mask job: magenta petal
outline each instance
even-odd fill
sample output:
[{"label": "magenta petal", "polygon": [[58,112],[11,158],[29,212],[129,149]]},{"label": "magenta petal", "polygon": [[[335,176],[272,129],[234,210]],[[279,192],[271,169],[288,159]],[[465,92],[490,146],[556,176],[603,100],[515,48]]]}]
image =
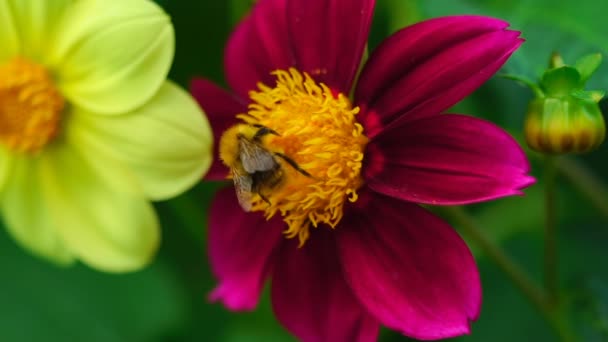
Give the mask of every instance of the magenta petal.
[{"label": "magenta petal", "polygon": [[363,113],[362,122],[369,120],[365,115],[379,115],[382,126],[387,126],[395,120],[411,120],[426,115],[440,113],[453,105],[469,94],[494,74],[523,41],[519,36],[519,32],[506,30],[508,23],[496,19],[478,16],[456,16],[432,19],[408,27],[396,33],[383,42],[373,53],[362,71],[355,93],[356,102],[370,109]]},{"label": "magenta petal", "polygon": [[470,333],[470,322],[478,317],[481,303],[481,285],[475,262],[465,243],[448,224],[419,206],[375,194],[359,212],[351,212],[336,230],[342,264],[348,283],[357,297],[364,305],[383,325],[418,339],[439,339]]},{"label": "magenta petal", "polygon": [[221,301],[229,310],[253,310],[257,304],[264,281],[271,270],[276,249],[282,238],[283,221],[279,218],[268,221],[259,213],[245,213],[238,204],[233,188],[226,188],[218,192],[212,204],[210,213],[208,245],[211,268],[219,283],[209,296],[211,301]]},{"label": "magenta petal", "polygon": [[290,1],[288,5],[289,30],[291,42],[296,60],[296,67],[302,71],[306,71],[318,81],[326,84],[332,88],[348,94],[350,90],[354,77],[360,65],[362,56],[366,45],[375,4],[375,0],[321,0],[305,1]]},{"label": "magenta petal", "polygon": [[368,156],[364,173],[368,186],[375,191],[404,200],[419,203],[446,205],[472,203],[512,195],[522,194],[521,189],[532,184],[534,180],[528,173],[530,168],[524,152],[510,135],[494,124],[474,117],[454,114],[443,114],[429,117],[405,124],[401,127],[380,136],[368,145]]},{"label": "magenta petal", "polygon": [[190,92],[205,112],[209,120],[214,136],[214,142],[213,163],[209,171],[205,177],[206,180],[225,180],[229,170],[223,165],[219,159],[218,148],[219,139],[224,131],[231,126],[237,123],[236,114],[247,112],[247,105],[242,101],[206,79],[196,78],[191,81],[190,88]]},{"label": "magenta petal", "polygon": [[248,17],[243,20],[232,34],[226,46],[224,63],[226,77],[229,84],[235,92],[244,98],[248,98],[248,92],[257,88],[257,83],[261,82],[268,85],[274,85],[274,78],[270,73],[278,69],[286,69],[296,64],[291,48],[291,43],[288,36],[287,11],[287,0],[264,0],[257,2]]},{"label": "magenta petal", "polygon": [[298,248],[297,241],[291,240],[283,244],[275,266],[272,282],[272,304],[277,317],[288,330],[304,342],[365,341],[376,341],[379,325],[361,306],[345,282],[338,260],[333,232],[314,231],[312,236],[302,248]]}]

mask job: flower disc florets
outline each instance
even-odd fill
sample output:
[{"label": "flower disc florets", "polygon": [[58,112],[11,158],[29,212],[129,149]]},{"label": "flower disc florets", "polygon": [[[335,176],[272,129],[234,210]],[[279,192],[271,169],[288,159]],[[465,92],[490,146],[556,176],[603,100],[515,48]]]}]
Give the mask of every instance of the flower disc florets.
[{"label": "flower disc florets", "polygon": [[56,88],[48,72],[41,66],[21,58],[16,58],[0,66],[0,141],[13,150],[23,152],[34,152],[39,150],[53,139],[56,135],[58,130],[62,112],[64,108],[64,99]]},{"label": "flower disc florets", "polygon": [[248,113],[237,116],[250,125],[261,125],[274,130],[277,134],[268,135],[263,141],[265,148],[274,153],[283,155],[292,160],[304,173],[299,171],[283,159],[277,158],[283,172],[284,181],[263,199],[259,196],[254,201],[253,210],[264,211],[267,219],[280,212],[287,224],[286,236],[292,238],[298,236],[301,245],[307,240],[311,223],[316,228],[320,223],[335,227],[343,216],[343,207],[346,200],[353,202],[357,200],[357,189],[363,184],[360,173],[364,148],[368,140],[364,134],[362,125],[356,122],[355,116],[361,109],[353,107],[347,96],[333,91],[325,85],[316,83],[308,74],[290,68],[288,71],[281,70],[273,73],[278,79],[274,88],[259,83],[259,90],[250,92],[251,103]]}]

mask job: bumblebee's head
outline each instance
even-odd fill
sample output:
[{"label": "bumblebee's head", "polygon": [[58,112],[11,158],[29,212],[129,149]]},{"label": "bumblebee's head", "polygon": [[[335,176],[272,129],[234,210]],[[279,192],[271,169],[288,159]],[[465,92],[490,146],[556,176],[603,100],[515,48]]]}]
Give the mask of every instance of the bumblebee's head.
[{"label": "bumblebee's head", "polygon": [[254,136],[257,129],[247,124],[238,124],[231,127],[222,134],[219,143],[219,157],[226,166],[230,168],[234,168],[240,164],[239,147],[239,139],[245,138],[246,140]]}]

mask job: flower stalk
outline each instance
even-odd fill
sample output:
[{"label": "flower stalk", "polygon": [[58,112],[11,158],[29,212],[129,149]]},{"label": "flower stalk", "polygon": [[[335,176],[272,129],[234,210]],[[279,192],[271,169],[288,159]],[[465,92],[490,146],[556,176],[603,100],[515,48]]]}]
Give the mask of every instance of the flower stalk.
[{"label": "flower stalk", "polygon": [[582,163],[572,158],[563,157],[556,160],[555,166],[558,173],[568,179],[581,194],[586,197],[591,204],[602,214],[604,218],[608,220],[608,185],[603,182],[595,173]]},{"label": "flower stalk", "polygon": [[459,227],[460,227],[469,240],[477,244],[486,255],[498,266],[525,297],[530,302],[534,305],[551,326],[559,337],[561,341],[568,342],[577,340],[572,332],[557,305],[552,305],[548,297],[541,288],[534,283],[520,266],[515,263],[478,225],[472,217],[461,207],[441,207],[443,208],[436,208]]},{"label": "flower stalk", "polygon": [[548,303],[553,307],[558,304],[558,285],[557,264],[558,260],[556,234],[556,194],[555,190],[556,178],[555,156],[547,156],[545,160],[545,231],[544,270],[544,283],[547,294]]}]

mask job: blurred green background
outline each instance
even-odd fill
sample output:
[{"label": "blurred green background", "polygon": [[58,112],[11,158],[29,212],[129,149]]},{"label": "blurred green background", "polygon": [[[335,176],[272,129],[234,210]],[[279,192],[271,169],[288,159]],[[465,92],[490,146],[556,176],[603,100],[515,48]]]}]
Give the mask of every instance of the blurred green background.
[{"label": "blurred green background", "polygon": [[[0,341],[294,341],[274,319],[267,294],[255,313],[234,314],[206,301],[206,293],[215,286],[206,259],[206,213],[213,194],[223,184],[201,184],[174,200],[156,204],[163,226],[163,242],[157,258],[151,266],[141,272],[125,275],[101,274],[79,265],[64,270],[34,258],[16,246],[4,230],[0,231]],[[508,63],[503,71],[537,78],[545,67],[551,51],[560,51],[567,62],[590,52],[608,53],[608,26],[605,19],[608,9],[608,1],[544,0],[378,0],[370,41],[371,49],[392,32],[408,24],[431,17],[455,14],[485,14],[509,20],[514,28],[522,31],[527,41]],[[559,215],[560,287],[569,310],[571,323],[585,341],[608,341],[608,218],[603,216],[562,177],[559,183]],[[254,1],[158,0],[173,19],[177,38],[177,51],[170,77],[185,86],[196,74],[224,84],[222,66],[223,46],[232,28]],[[509,198],[467,208],[491,237],[498,242],[540,283],[542,262],[543,181],[537,157],[532,156],[534,175],[539,178],[538,184],[528,189],[525,197]],[[473,326],[473,335],[455,339],[461,341],[553,341],[557,339],[541,316],[512,285],[506,277],[470,243],[477,257],[483,281],[484,302],[480,319]],[[527,101],[532,97],[530,91],[510,81],[494,78],[451,111],[486,117],[519,137]],[[604,146],[590,155],[576,158],[590,168],[602,180],[608,182],[608,146]],[[605,62],[589,84],[589,88],[608,90],[608,62]],[[383,329],[381,341],[406,341],[405,337]]]}]

